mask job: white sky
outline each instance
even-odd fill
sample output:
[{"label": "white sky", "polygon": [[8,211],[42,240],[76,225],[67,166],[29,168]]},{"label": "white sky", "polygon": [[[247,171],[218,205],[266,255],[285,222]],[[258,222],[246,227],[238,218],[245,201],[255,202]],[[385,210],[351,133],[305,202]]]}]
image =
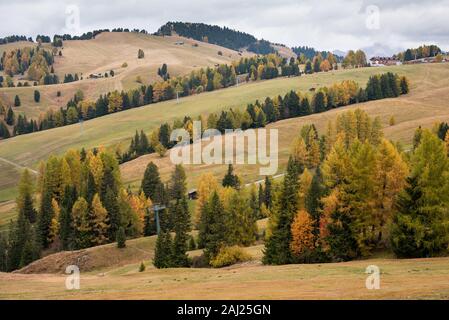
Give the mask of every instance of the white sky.
[{"label": "white sky", "polygon": [[[120,27],[145,29],[150,32],[154,32],[167,21],[201,22],[226,26],[275,42],[283,43],[289,46],[306,45],[323,50],[343,50],[363,48],[373,53],[375,47],[377,51],[389,53],[423,44],[435,43],[445,50],[449,50],[449,0],[406,0],[379,0],[375,1],[359,0],[334,0],[330,1],[304,0],[189,0],[123,0],[119,1],[113,0],[0,0],[0,37],[17,34],[35,37],[38,33],[51,36],[65,32],[73,34],[95,29]],[[66,28],[66,9],[71,5],[77,5],[80,13],[80,24],[77,30]]]}]

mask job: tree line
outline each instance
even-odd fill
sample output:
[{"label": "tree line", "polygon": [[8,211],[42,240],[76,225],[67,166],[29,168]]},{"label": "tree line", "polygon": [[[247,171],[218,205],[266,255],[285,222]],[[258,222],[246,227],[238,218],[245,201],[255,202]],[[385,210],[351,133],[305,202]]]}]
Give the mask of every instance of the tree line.
[{"label": "tree line", "polygon": [[[246,110],[242,111],[232,109],[223,111],[205,116],[200,116],[197,120],[201,121],[203,130],[210,129],[216,129],[223,133],[228,129],[235,129],[240,128],[244,130],[251,128],[260,128],[274,122],[289,118],[305,116],[316,113],[324,112],[335,108],[373,100],[396,97],[409,92],[409,83],[407,78],[389,72],[384,74],[370,76],[366,88],[360,88],[355,81],[345,81],[335,84],[330,87],[323,87],[310,94],[292,91],[283,96],[272,98],[268,97],[262,102],[258,101],[247,105]],[[172,124],[164,123],[157,129],[152,132],[148,136],[142,131],[135,134],[127,151],[122,154],[118,152],[119,163],[127,162],[144,154],[156,152],[163,155],[167,149],[173,148],[175,142],[170,141],[171,132],[176,129],[183,128],[192,134],[194,118],[187,116],[182,119],[177,119]]]},{"label": "tree line", "polygon": [[[21,126],[27,129],[13,130],[16,134],[22,134],[45,130],[72,124],[83,120],[87,120],[113,113],[163,101],[174,99],[178,96],[182,97],[201,93],[205,91],[212,91],[236,85],[238,75],[247,74],[246,80],[271,79],[280,76],[296,76],[300,75],[298,63],[295,59],[287,60],[275,54],[250,58],[243,58],[231,65],[222,64],[215,68],[203,68],[192,72],[188,75],[171,78],[167,78],[167,66],[160,68],[160,74],[168,79],[128,91],[113,91],[101,96],[95,101],[85,100],[82,92],[78,91],[73,99],[69,100],[65,108],[57,110],[48,110],[45,114],[41,114],[38,120],[28,120],[23,116]],[[73,75],[65,75],[64,82],[75,81],[79,78],[77,74]]]},{"label": "tree line", "polygon": [[224,27],[223,28],[215,25],[209,25],[202,23],[169,22],[162,26],[161,26],[155,34],[165,36],[165,35],[170,36],[174,33],[181,36],[218,45],[235,50],[246,47],[257,42],[257,39],[253,36],[249,34]]}]

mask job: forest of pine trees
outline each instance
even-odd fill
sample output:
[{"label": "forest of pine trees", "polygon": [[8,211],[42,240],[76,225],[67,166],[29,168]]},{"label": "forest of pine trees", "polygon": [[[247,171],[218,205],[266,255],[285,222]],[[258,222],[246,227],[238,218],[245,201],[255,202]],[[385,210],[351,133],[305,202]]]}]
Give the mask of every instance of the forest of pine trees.
[{"label": "forest of pine trees", "polygon": [[209,25],[202,23],[169,22],[160,27],[156,34],[159,35],[171,35],[174,33],[181,36],[221,46],[235,50],[240,50],[238,49],[246,47],[258,41],[255,37],[249,34],[223,27]]},{"label": "forest of pine trees", "polygon": [[407,77],[400,77],[396,74],[390,73],[371,76],[365,88],[360,88],[355,81],[345,81],[335,84],[330,87],[322,87],[312,94],[291,91],[283,97],[267,98],[263,102],[257,101],[253,104],[248,104],[245,111],[241,111],[232,109],[215,114],[210,114],[207,118],[202,116],[196,119],[187,116],[180,120],[175,120],[173,124],[164,123],[147,137],[142,131],[133,137],[129,149],[118,157],[120,163],[129,161],[147,153],[157,152],[160,148],[169,149],[175,144],[169,140],[173,129],[183,128],[191,132],[194,119],[202,122],[203,130],[210,129],[216,129],[223,133],[228,129],[235,129],[240,128],[244,130],[251,128],[260,128],[277,121],[290,118],[305,116],[316,113],[324,112],[335,108],[373,100],[395,97],[409,92],[409,83]]}]

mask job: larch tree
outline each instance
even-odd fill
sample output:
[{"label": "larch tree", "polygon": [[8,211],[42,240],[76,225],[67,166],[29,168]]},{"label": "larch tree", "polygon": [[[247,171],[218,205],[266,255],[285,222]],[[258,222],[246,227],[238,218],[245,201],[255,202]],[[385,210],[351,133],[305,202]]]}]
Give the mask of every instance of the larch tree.
[{"label": "larch tree", "polygon": [[290,245],[293,254],[298,261],[304,261],[301,256],[311,252],[315,247],[315,237],[313,233],[314,226],[313,225],[313,221],[308,212],[304,210],[299,210],[294,219],[291,226],[292,239]]},{"label": "larch tree", "polygon": [[100,245],[104,244],[108,242],[108,230],[109,226],[108,219],[108,215],[106,210],[103,206],[100,199],[99,195],[95,193],[90,207],[91,213],[90,212],[92,231],[93,234],[91,244],[94,245]]}]

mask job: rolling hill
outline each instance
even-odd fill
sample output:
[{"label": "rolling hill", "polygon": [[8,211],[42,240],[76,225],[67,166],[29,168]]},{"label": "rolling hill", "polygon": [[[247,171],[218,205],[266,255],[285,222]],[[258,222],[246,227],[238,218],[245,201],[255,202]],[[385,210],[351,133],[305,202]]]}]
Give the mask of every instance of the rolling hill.
[{"label": "rolling hill", "polygon": [[[51,154],[60,154],[71,148],[90,148],[101,145],[109,147],[120,146],[123,150],[128,147],[130,139],[136,130],[142,129],[148,132],[166,121],[170,122],[185,115],[196,116],[213,112],[227,108],[245,108],[246,104],[265,97],[283,94],[292,89],[304,91],[349,79],[365,84],[370,75],[388,71],[396,72],[409,78],[412,85],[411,93],[400,98],[381,100],[347,107],[305,117],[286,120],[269,125],[268,128],[279,128],[279,165],[282,172],[288,157],[290,142],[304,124],[313,122],[322,133],[328,120],[334,120],[337,114],[349,109],[361,108],[373,116],[381,116],[386,137],[410,145],[414,131],[419,125],[430,127],[436,122],[449,121],[449,93],[447,89],[449,82],[449,64],[425,64],[387,67],[381,69],[373,68],[342,70],[326,73],[321,73],[295,78],[279,78],[274,80],[255,82],[239,86],[180,99],[179,104],[175,101],[168,101],[109,115],[79,124],[69,126],[17,137],[0,142],[0,160],[5,159],[17,165],[35,168],[40,160],[45,159]],[[157,155],[146,155],[121,166],[124,183],[139,186],[146,164],[150,161],[155,161],[160,166],[163,178],[167,178],[172,167],[167,158],[160,159]],[[19,169],[4,161],[0,161],[0,168],[3,174],[0,178],[0,201],[12,200],[15,196],[15,188],[19,175]],[[226,169],[224,165],[206,166],[188,167],[188,187],[193,187],[201,173],[208,171],[219,177],[223,176]],[[245,183],[260,179],[257,166],[237,166],[236,171],[243,179]],[[7,201],[0,205],[1,216],[11,216],[11,207]],[[393,126],[387,125],[391,116],[395,117],[397,123]]]},{"label": "rolling hill", "polygon": [[[99,95],[115,90],[127,90],[141,85],[136,81],[139,76],[145,85],[161,79],[156,72],[165,62],[168,66],[169,73],[173,76],[186,74],[195,69],[208,66],[212,67],[216,64],[227,63],[237,60],[241,57],[238,52],[215,45],[175,36],[158,36],[129,32],[103,32],[94,39],[90,40],[74,40],[64,41],[64,45],[61,50],[64,55],[55,57],[54,69],[60,80],[64,79],[65,74],[77,74],[85,79],[79,81],[64,84],[30,87],[0,88],[0,98],[6,105],[12,105],[15,95],[19,95],[23,105],[14,111],[21,112],[30,117],[38,117],[40,113],[50,108],[59,108],[65,105],[73,96],[77,90],[82,90],[87,99],[96,99]],[[18,42],[0,46],[0,52],[17,48],[36,45],[28,42]],[[111,70],[115,71],[115,77],[88,79],[90,74],[104,74]],[[41,103],[35,103],[33,94],[36,89],[41,93]],[[137,59],[137,53],[140,48],[146,53],[144,59]],[[57,96],[57,91],[61,91],[61,97]],[[126,68],[121,65],[127,64]],[[16,81],[20,78],[16,76]],[[217,54],[221,51],[222,55]]]}]

